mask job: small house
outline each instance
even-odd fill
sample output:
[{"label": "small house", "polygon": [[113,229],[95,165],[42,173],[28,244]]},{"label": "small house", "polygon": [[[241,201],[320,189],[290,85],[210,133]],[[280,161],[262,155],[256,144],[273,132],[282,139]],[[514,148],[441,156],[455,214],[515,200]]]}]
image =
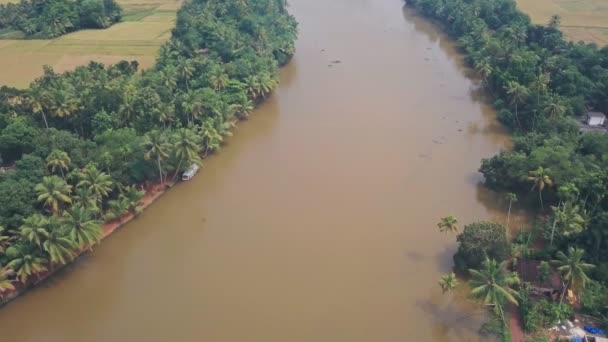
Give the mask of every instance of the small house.
[{"label": "small house", "polygon": [[548,298],[555,299],[559,298],[564,287],[561,277],[558,272],[551,268],[548,273],[543,277],[541,270],[541,262],[536,260],[520,259],[517,264],[517,272],[522,283],[526,282],[530,284],[532,292],[538,295],[544,296]]},{"label": "small house", "polygon": [[603,113],[597,112],[588,112],[586,115],[586,121],[587,125],[592,126],[603,126],[605,122],[606,118],[606,117]]}]

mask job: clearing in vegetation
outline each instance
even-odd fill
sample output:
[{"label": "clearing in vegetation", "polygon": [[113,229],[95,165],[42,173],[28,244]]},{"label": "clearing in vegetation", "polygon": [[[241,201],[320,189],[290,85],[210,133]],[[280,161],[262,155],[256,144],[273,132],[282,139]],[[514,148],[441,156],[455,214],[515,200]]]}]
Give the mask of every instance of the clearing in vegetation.
[{"label": "clearing in vegetation", "polygon": [[608,2],[604,0],[517,0],[518,7],[530,16],[533,22],[537,24],[547,24],[552,15],[558,15],[562,18],[560,27],[568,39],[576,42],[581,41],[598,44],[600,46],[608,45]]},{"label": "clearing in vegetation", "polygon": [[[172,29],[175,25],[176,12],[181,6],[181,0],[119,0],[119,4],[123,10],[123,17],[121,22],[103,30],[82,30],[65,35],[55,39],[43,40],[0,40],[0,63],[3,67],[3,71],[0,75],[0,86],[5,85],[17,87],[26,87],[36,78],[43,74],[43,65],[49,65],[59,72],[70,70],[79,65],[87,64],[91,59],[103,63],[113,63],[123,60],[137,60],[142,68],[153,66],[158,51],[161,45],[170,38]],[[10,0],[0,0],[0,3],[15,2]]]}]

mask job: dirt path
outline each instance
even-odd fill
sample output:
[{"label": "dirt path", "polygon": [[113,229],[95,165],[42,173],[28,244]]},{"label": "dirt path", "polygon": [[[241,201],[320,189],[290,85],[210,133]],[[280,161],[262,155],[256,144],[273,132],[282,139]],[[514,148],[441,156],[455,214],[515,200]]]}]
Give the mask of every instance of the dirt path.
[{"label": "dirt path", "polygon": [[518,309],[512,302],[509,306],[510,320],[509,325],[510,323],[510,329],[512,340],[512,342],[524,342],[525,340],[524,335],[523,328],[520,315]]}]

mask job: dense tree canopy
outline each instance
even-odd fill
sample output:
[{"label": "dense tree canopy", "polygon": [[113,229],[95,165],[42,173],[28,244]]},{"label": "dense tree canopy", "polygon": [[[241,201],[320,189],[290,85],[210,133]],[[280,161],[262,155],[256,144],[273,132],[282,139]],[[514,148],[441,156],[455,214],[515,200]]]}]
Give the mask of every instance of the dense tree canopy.
[{"label": "dense tree canopy", "polygon": [[22,0],[18,3],[11,3],[0,5],[0,32],[10,30],[21,31],[26,38],[53,38],[76,30],[90,28],[106,28],[121,20],[121,9],[114,0]]},{"label": "dense tree canopy", "polygon": [[[155,68],[139,73],[137,63],[124,61],[110,67],[93,62],[60,75],[49,68],[27,89],[0,88],[0,164],[8,172],[0,173],[0,268],[5,279],[27,283],[40,272],[71,260],[77,250],[97,244],[103,221],[116,219],[128,212],[136,213],[144,192],[140,190],[146,182],[172,181],[173,175],[201,162],[201,158],[220,148],[224,136],[228,135],[236,120],[246,117],[256,104],[263,100],[277,84],[278,67],[287,62],[293,53],[296,34],[296,21],[286,12],[284,0],[191,0],[179,10],[172,38],[161,48]],[[96,6],[79,0],[79,6]]]}]

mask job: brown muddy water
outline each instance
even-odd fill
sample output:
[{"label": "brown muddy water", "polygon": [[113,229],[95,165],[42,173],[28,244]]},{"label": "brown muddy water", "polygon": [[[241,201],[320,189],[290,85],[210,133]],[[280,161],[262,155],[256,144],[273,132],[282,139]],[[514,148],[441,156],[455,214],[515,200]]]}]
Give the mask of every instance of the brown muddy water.
[{"label": "brown muddy water", "polygon": [[453,213],[464,223],[476,219],[504,220],[505,204],[481,186],[482,177],[476,172],[480,160],[508,146],[508,138],[489,107],[479,101],[474,84],[451,43],[431,25],[405,9],[398,0],[292,0],[290,9],[301,24],[296,58],[282,70],[280,88],[248,121],[241,124],[222,152],[208,159],[198,177],[171,190],[138,218],[68,269],[0,310],[1,340],[21,342],[126,341],[310,342],[407,341],[482,341],[476,333],[483,319],[483,309],[459,296],[442,296],[437,279],[451,268],[456,238],[440,234],[435,226],[440,217]]}]

